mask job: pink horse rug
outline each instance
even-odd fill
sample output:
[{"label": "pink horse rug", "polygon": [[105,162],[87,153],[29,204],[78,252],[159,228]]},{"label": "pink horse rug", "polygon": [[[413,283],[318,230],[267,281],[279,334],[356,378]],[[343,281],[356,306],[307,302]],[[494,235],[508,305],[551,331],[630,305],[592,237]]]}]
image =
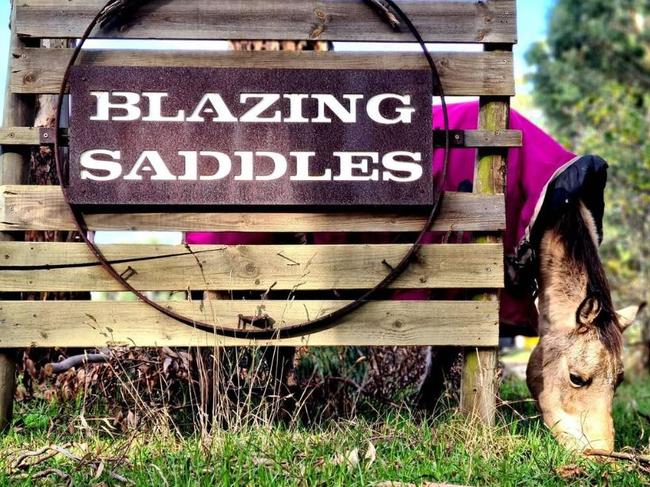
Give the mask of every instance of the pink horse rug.
[{"label": "pink horse rug", "polygon": [[[593,215],[601,240],[604,205],[603,197],[607,174],[607,163],[597,156],[577,156],[564,148],[545,132],[514,110],[510,111],[509,128],[522,131],[522,148],[510,148],[507,155],[506,200],[506,230],[504,234],[504,246],[506,257],[506,288],[501,294],[500,318],[503,336],[522,334],[537,334],[537,312],[534,304],[536,265],[535,249],[545,225],[562,205],[575,204],[581,199]],[[477,149],[451,148],[444,190],[449,191],[471,191]],[[277,243],[276,236],[267,233],[221,232],[192,232],[186,234],[186,243],[191,244],[250,245]],[[450,130],[470,130],[478,128],[478,102],[450,104],[448,109]],[[349,235],[342,233],[317,233],[310,235],[310,242],[317,244],[340,244],[349,242]],[[427,290],[401,290],[393,292],[393,299],[427,299],[431,296]],[[392,241],[390,234],[365,234],[364,242],[385,243]],[[433,162],[434,175],[439,175],[442,169],[443,149],[436,149]],[[433,129],[443,129],[441,107],[433,107]],[[441,235],[430,233],[424,243],[436,242]]]}]

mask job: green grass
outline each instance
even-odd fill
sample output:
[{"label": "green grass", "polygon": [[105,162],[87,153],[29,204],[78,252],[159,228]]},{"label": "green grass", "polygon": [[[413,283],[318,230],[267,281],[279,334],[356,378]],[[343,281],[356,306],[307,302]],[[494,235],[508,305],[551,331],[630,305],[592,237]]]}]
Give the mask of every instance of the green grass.
[{"label": "green grass", "polygon": [[[370,485],[391,480],[418,485],[430,481],[471,485],[536,486],[608,484],[630,486],[650,484],[650,477],[631,463],[599,463],[567,452],[557,445],[538,418],[533,404],[522,400],[529,396],[524,383],[509,381],[502,388],[502,396],[507,405],[501,407],[497,427],[483,428],[468,424],[462,417],[449,412],[434,419],[424,419],[406,412],[382,411],[371,418],[363,417],[348,421],[340,420],[309,427],[276,425],[217,432],[202,439],[198,436],[179,436],[170,431],[144,431],[137,433],[115,433],[101,420],[87,419],[88,429],[79,417],[68,426],[70,411],[61,405],[32,402],[18,407],[14,428],[0,440],[0,485],[61,485],[63,481],[52,474],[41,481],[29,477],[48,468],[56,468],[70,476],[73,485],[120,485],[108,475],[113,472],[124,476],[137,485],[204,486],[221,485]],[[630,446],[647,453],[648,439],[644,432],[650,424],[642,415],[650,411],[650,390],[646,381],[623,385],[617,396],[615,415],[617,430],[617,447]],[[49,444],[60,445],[83,460],[77,461],[58,455],[25,471],[24,478],[7,472],[19,452],[37,449]],[[104,467],[96,479],[97,468],[103,460]]]}]

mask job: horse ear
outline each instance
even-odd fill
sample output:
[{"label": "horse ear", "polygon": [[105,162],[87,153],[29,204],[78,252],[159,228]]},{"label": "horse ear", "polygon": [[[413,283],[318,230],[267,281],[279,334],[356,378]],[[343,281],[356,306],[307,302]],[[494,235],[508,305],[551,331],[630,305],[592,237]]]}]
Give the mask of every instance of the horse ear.
[{"label": "horse ear", "polygon": [[647,302],[643,302],[638,305],[632,305],[622,309],[616,311],[619,322],[620,327],[623,332],[633,323],[646,306]]},{"label": "horse ear", "polygon": [[583,301],[579,307],[577,313],[578,331],[586,331],[587,328],[591,327],[594,323],[601,310],[601,304],[597,297],[593,296],[588,296]]}]

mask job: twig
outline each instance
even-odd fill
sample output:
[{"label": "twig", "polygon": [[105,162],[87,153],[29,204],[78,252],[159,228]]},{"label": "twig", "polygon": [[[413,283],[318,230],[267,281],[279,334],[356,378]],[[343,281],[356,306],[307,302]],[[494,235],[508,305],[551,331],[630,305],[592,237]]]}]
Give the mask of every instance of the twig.
[{"label": "twig", "polygon": [[102,353],[96,353],[94,354],[85,354],[72,356],[58,363],[49,363],[44,366],[44,372],[48,375],[58,374],[69,370],[74,367],[78,367],[90,363],[104,363],[110,361],[110,356]]},{"label": "twig", "polygon": [[[49,445],[38,450],[31,452],[25,452],[18,457],[13,463],[11,470],[15,471],[22,470],[39,464],[59,454],[60,454],[73,461],[91,466],[93,469],[97,470],[103,461],[92,460],[88,461],[70,452],[67,448],[57,445]],[[65,479],[70,479],[69,475],[55,468],[48,468],[31,476],[35,479],[45,477],[54,474]],[[120,482],[124,483],[133,484],[129,479],[110,470],[103,469],[104,473],[110,477]],[[29,458],[38,457],[44,455],[31,463],[27,464],[23,463]]]},{"label": "twig", "polygon": [[599,449],[588,449],[584,451],[584,455],[591,456],[599,456],[617,459],[650,464],[650,455],[643,455],[628,453],[612,451],[603,450]]},{"label": "twig", "polygon": [[72,481],[70,475],[58,469],[54,468],[49,468],[31,475],[31,479],[40,479],[51,475],[55,475],[62,479],[64,479],[66,483],[64,484],[67,486],[71,485]]},{"label": "twig", "polygon": [[[34,451],[27,451],[22,453],[13,463],[10,470],[20,470],[28,468],[37,465],[54,456],[59,452],[53,451],[50,445],[49,445]],[[42,457],[37,459],[30,463],[23,463],[28,459],[34,457]]]},{"label": "twig", "polygon": [[[96,471],[100,463],[94,460],[88,462],[84,460],[84,458],[75,455],[65,448],[61,447],[57,445],[53,445],[51,448],[64,456],[69,459],[83,464],[84,463],[91,466]],[[104,470],[105,473],[110,477],[120,482],[131,484],[135,484],[131,480],[110,470]]]}]

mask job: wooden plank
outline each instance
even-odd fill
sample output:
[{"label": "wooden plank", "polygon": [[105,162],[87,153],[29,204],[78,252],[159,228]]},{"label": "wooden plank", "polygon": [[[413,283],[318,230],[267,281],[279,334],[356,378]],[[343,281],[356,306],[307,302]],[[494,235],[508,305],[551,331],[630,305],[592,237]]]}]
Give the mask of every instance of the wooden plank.
[{"label": "wooden plank", "polygon": [[[322,51],[205,51],[201,52],[139,51],[85,51],[77,63],[105,66],[169,66],[291,68],[316,69],[428,69],[425,58],[420,54],[390,53],[361,53]],[[443,53],[433,52],[432,56],[436,62],[446,94],[450,96],[477,95],[515,95],[512,55],[477,52],[459,52]],[[11,90],[16,93],[58,93],[65,69],[72,53],[72,49],[23,49],[14,52],[13,67],[10,80]]]},{"label": "wooden plank", "polygon": [[[238,0],[224,1],[204,0],[182,1],[154,0],[147,3],[131,20],[126,29],[94,32],[93,36],[102,38],[203,39],[283,39],[369,41],[400,41],[413,42],[413,37],[407,29],[397,33],[362,1],[326,0],[278,0],[271,2],[263,0]],[[515,0],[483,0],[479,2],[464,0],[441,0],[429,1],[405,0],[398,3],[418,28],[424,39],[429,42],[506,43],[516,43]],[[79,38],[90,21],[105,4],[105,0],[21,0],[17,6],[17,32],[23,36],[54,38]]]},{"label": "wooden plank", "polygon": [[[283,232],[340,232],[419,231],[425,223],[425,216],[416,214],[354,213],[184,213],[97,214],[87,216],[88,229],[94,230],[206,231]],[[0,186],[0,230],[10,231],[35,230],[72,230],[76,228],[59,186]],[[445,194],[439,215],[431,229],[438,231],[476,231],[499,230],[505,228],[505,207],[503,195],[478,195],[451,192]]]},{"label": "wooden plank", "polygon": [[0,145],[39,145],[40,141],[38,128],[32,127],[4,127],[0,129]]},{"label": "wooden plank", "polygon": [[[502,130],[498,131],[482,130],[465,130],[465,135],[464,146],[468,148],[491,147],[521,147],[521,131],[515,130]],[[6,128],[0,128],[0,145],[40,145],[40,136],[38,128],[30,127],[10,127]]]},{"label": "wooden plank", "polygon": [[[47,301],[33,302],[5,302],[0,302],[0,346],[5,348],[24,347],[91,347],[120,345],[131,346],[193,346],[248,345],[251,341],[226,339],[188,327],[139,302],[114,302],[86,301],[64,302]],[[496,345],[498,341],[498,315],[496,303],[487,302],[447,301],[411,301],[407,307],[401,301],[377,301],[369,303],[341,320],[338,326],[329,330],[293,339],[259,342],[255,344],[327,346],[351,345]],[[236,325],[237,313],[254,314],[261,301],[211,301],[207,303],[176,301],[164,304],[186,316],[224,326]],[[278,327],[282,323],[295,324],[340,308],[346,302],[340,301],[264,301],[264,311],[275,319]]]},{"label": "wooden plank", "polygon": [[[102,245],[102,251],[118,272],[132,274],[128,282],[139,290],[265,290],[270,288],[281,290],[359,289],[372,287],[387,275],[389,267],[397,264],[410,246],[406,244],[389,244],[347,245],[268,245],[234,246],[132,245]],[[123,290],[98,263],[84,243],[25,243],[5,242],[0,247],[0,291],[119,291]],[[501,244],[435,244],[423,246],[416,261],[393,283],[392,288],[498,288],[503,286],[503,253]]]},{"label": "wooden plank", "polygon": [[474,148],[505,147],[509,148],[522,146],[522,133],[518,130],[511,130],[504,129],[500,130],[465,130],[465,147]]}]

